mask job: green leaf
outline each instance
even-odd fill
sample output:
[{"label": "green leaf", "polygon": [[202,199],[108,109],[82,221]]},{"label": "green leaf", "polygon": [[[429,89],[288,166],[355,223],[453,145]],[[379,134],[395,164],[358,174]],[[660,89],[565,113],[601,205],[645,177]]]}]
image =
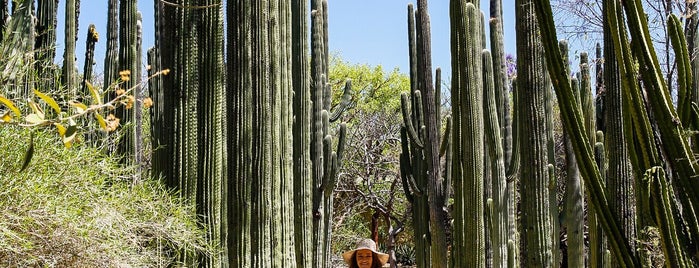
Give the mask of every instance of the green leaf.
[{"label": "green leaf", "polygon": [[5,122],[3,123],[8,123],[12,121],[12,117],[10,113],[10,111],[6,111],[1,117],[0,115],[0,121]]},{"label": "green leaf", "polygon": [[94,88],[92,84],[87,81],[85,81],[86,85],[90,92],[93,99],[93,104],[100,105],[102,105],[102,99],[98,91]]},{"label": "green leaf", "polygon": [[28,102],[29,105],[32,109],[36,115],[41,120],[45,119],[45,115],[43,111],[39,105],[30,99]]},{"label": "green leaf", "polygon": [[32,131],[31,135],[29,148],[27,150],[24,157],[23,164],[20,170],[18,171],[20,172],[24,171],[28,166],[33,156],[34,152],[34,144],[33,140],[34,136],[34,134]]},{"label": "green leaf", "polygon": [[67,130],[66,127],[59,123],[54,123],[60,136],[63,137],[65,136]]},{"label": "green leaf", "polygon": [[50,106],[55,111],[57,115],[60,115],[61,114],[61,110],[59,106],[55,100],[49,96],[44,94],[39,91],[35,89],[34,92],[34,94],[38,96]]},{"label": "green leaf", "polygon": [[72,101],[70,101],[69,104],[74,107],[77,111],[78,113],[82,113],[89,108],[84,104],[80,102]]},{"label": "green leaf", "polygon": [[42,118],[38,115],[33,113],[28,115],[27,115],[25,119],[27,123],[32,124],[39,124],[43,122],[44,122],[43,118]]},{"label": "green leaf", "polygon": [[77,125],[70,125],[66,130],[62,138],[63,143],[66,148],[71,148],[74,140],[77,135]]},{"label": "green leaf", "polygon": [[0,97],[0,103],[1,103],[8,107],[17,117],[21,117],[21,114],[19,110],[14,104],[13,102],[1,96]]},{"label": "green leaf", "polygon": [[96,113],[95,112],[95,116],[98,121],[99,124],[101,129],[106,132],[108,132],[109,131],[106,124],[105,120],[100,114]]}]

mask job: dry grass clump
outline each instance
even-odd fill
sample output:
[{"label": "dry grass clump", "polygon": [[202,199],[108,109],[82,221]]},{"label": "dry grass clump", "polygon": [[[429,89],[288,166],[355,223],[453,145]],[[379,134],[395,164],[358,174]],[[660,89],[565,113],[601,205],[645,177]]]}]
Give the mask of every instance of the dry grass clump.
[{"label": "dry grass clump", "polygon": [[105,156],[90,146],[79,146],[66,150],[55,133],[36,131],[34,139],[34,157],[26,170],[19,172],[24,154],[28,147],[30,134],[28,130],[11,127],[0,127],[0,223],[0,267],[161,267],[178,266],[178,260],[197,254],[211,254],[212,247],[206,244],[204,232],[197,223],[194,209],[172,195],[157,181],[147,180],[134,186],[129,174],[134,172],[119,166],[115,160]]}]

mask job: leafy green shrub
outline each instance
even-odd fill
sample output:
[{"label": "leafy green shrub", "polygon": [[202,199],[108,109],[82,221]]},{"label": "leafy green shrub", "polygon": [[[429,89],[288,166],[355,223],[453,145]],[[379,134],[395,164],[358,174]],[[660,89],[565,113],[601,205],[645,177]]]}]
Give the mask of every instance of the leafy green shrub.
[{"label": "leafy green shrub", "polygon": [[4,156],[0,162],[0,267],[151,267],[178,266],[177,260],[195,253],[211,254],[214,247],[206,245],[204,232],[197,223],[193,208],[167,191],[159,181],[146,180],[134,185],[131,177],[135,172],[130,168],[119,167],[117,160],[106,156],[96,149],[79,143],[67,150],[58,140],[54,131],[50,129],[35,129],[33,142],[35,151],[32,161],[24,171],[19,172],[25,152],[29,144],[30,130],[10,126],[0,126],[0,153]]}]

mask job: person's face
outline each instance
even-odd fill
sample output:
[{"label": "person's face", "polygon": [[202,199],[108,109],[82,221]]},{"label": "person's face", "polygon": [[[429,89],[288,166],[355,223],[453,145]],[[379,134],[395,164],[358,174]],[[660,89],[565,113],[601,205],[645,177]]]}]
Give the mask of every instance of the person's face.
[{"label": "person's face", "polygon": [[359,268],[369,268],[372,266],[373,256],[373,252],[367,249],[362,249],[357,251],[355,255],[356,257],[357,264]]}]

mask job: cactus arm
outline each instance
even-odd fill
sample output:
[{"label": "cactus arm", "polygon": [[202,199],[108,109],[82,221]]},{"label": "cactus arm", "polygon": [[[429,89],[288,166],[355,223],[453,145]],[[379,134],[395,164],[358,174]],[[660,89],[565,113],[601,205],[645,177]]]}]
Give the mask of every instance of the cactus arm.
[{"label": "cactus arm", "polygon": [[351,94],[352,90],[351,81],[350,79],[347,79],[345,83],[345,87],[344,87],[342,99],[340,100],[340,104],[339,104],[335,107],[331,113],[330,119],[329,120],[330,122],[334,122],[338,120],[341,116],[344,111],[348,109],[351,99]]},{"label": "cactus arm", "polygon": [[[447,123],[447,127],[445,132],[444,139],[447,140],[446,151],[446,161],[444,173],[443,189],[445,196],[449,196],[452,191],[452,187],[453,151],[453,134],[451,134],[453,130],[452,123],[452,119],[449,115],[446,118]],[[449,198],[444,198],[444,207],[448,207]]]},{"label": "cactus arm", "polygon": [[452,117],[448,116],[446,117],[447,123],[446,128],[444,133],[440,145],[439,153],[440,157],[443,157],[447,152],[449,144],[450,146],[450,142],[451,136],[450,138],[451,130],[451,118]]},{"label": "cactus arm", "polygon": [[691,87],[693,82],[692,77],[690,56],[687,49],[687,43],[683,33],[679,19],[673,14],[668,19],[667,23],[670,40],[676,57],[677,64],[678,102],[678,106],[677,108],[680,119],[685,127],[693,126],[691,119],[691,102],[693,99]]},{"label": "cactus arm", "polygon": [[564,128],[572,136],[574,150],[580,165],[582,175],[585,180],[585,184],[589,186],[591,199],[594,210],[600,217],[605,233],[609,235],[610,245],[615,256],[623,267],[639,267],[640,263],[629,246],[620,226],[609,206],[602,182],[601,174],[594,163],[588,136],[584,130],[582,116],[576,103],[570,85],[567,81],[566,75],[561,56],[556,43],[557,38],[550,3],[546,0],[541,1],[534,1],[534,7],[536,11],[536,16],[539,21],[542,39],[546,53],[546,60],[549,73],[552,78],[561,110]]},{"label": "cactus arm", "polygon": [[[435,73],[435,91],[434,95],[435,103],[435,112],[438,118],[441,118],[441,101],[442,95],[441,90],[442,92],[441,86],[442,80],[441,76],[442,76],[441,68],[437,67]],[[441,124],[439,121],[436,123]]]},{"label": "cactus arm", "polygon": [[[408,107],[408,97],[406,93],[402,93],[401,96],[401,109],[403,116],[405,127],[407,131],[409,138],[420,148],[424,148],[423,142],[413,124],[413,120]],[[417,107],[413,108],[414,109]]]},{"label": "cactus arm", "polygon": [[484,133],[486,146],[489,157],[492,181],[492,197],[488,199],[490,210],[489,214],[490,218],[490,235],[492,252],[492,267],[505,267],[507,260],[507,255],[508,223],[506,198],[507,192],[507,187],[504,160],[503,144],[501,138],[501,130],[497,111],[498,94],[494,84],[494,74],[492,56],[488,50],[483,50],[482,55],[483,66],[484,100]]}]

